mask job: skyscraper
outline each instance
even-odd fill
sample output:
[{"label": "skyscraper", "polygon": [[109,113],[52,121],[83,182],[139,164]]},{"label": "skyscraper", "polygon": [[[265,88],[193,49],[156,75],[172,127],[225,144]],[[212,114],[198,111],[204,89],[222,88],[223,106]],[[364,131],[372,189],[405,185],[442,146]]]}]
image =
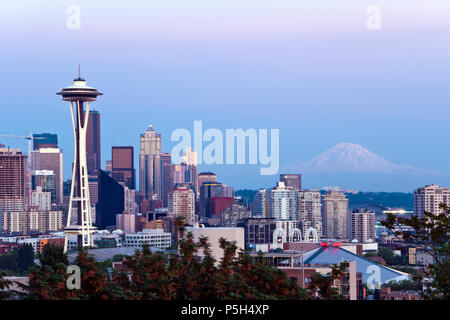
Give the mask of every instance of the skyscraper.
[{"label": "skyscraper", "polygon": [[196,198],[198,197],[199,191],[198,168],[197,152],[193,151],[190,147],[183,153],[182,159],[182,163],[186,164],[185,165],[185,182],[191,183],[194,187],[195,192],[196,194]]},{"label": "skyscraper", "polygon": [[179,186],[169,193],[169,197],[168,202],[169,213],[175,216],[180,216],[184,218],[186,223],[193,226],[196,221],[195,212],[195,192],[187,186]]},{"label": "skyscraper", "polygon": [[31,158],[30,167],[31,173],[36,170],[49,170],[53,171],[56,177],[56,189],[55,204],[63,204],[63,154],[61,148],[38,148],[40,149],[31,152]]},{"label": "skyscraper", "polygon": [[173,191],[174,181],[172,167],[171,158],[171,154],[169,153],[162,153],[161,156],[161,170],[162,192],[162,199],[163,207],[168,207],[168,198],[169,192]]},{"label": "skyscraper", "polygon": [[140,185],[139,192],[144,199],[151,199],[153,195],[159,198],[161,197],[161,135],[155,132],[151,124],[146,131],[146,132],[140,135],[140,146],[139,181]]},{"label": "skyscraper", "polygon": [[216,182],[217,180],[217,175],[211,172],[203,172],[198,174],[199,185],[199,189],[204,182]]},{"label": "skyscraper", "polygon": [[27,156],[25,155],[18,149],[0,148],[0,212],[15,211],[22,211],[26,210],[27,204],[27,198],[28,190],[27,185],[28,180],[27,169]]},{"label": "skyscraper", "polygon": [[130,189],[135,189],[135,179],[134,156],[134,150],[132,146],[112,146],[112,176],[116,181],[125,183],[123,184]]},{"label": "skyscraper", "polygon": [[124,187],[104,171],[100,169],[98,172],[98,201],[96,205],[96,222],[99,227],[103,228],[115,225],[116,223],[116,215],[124,213],[125,206],[124,191]]},{"label": "skyscraper", "polygon": [[276,187],[272,189],[267,191],[268,211],[270,218],[274,218],[277,220],[283,220],[294,221],[298,220],[297,211],[297,198],[298,196],[297,191],[286,187],[283,182],[278,182]]},{"label": "skyscraper", "polygon": [[420,217],[424,217],[424,212],[429,212],[435,214],[441,213],[444,211],[439,207],[442,203],[450,206],[450,189],[436,185],[427,185],[425,186],[414,190],[414,206],[415,214]]},{"label": "skyscraper", "polygon": [[337,191],[330,191],[323,196],[322,215],[323,232],[327,237],[332,238],[347,238],[347,222],[348,200],[345,195]]},{"label": "skyscraper", "polygon": [[89,110],[89,116],[87,129],[86,144],[86,152],[88,171],[88,175],[97,175],[97,170],[101,168],[101,150],[100,127],[100,112],[93,110]]},{"label": "skyscraper", "polygon": [[317,191],[313,191],[305,190],[298,192],[298,216],[300,223],[303,236],[307,235],[306,234],[306,230],[310,228],[314,228],[317,233],[319,239],[322,235],[322,231],[321,198],[321,194]]},{"label": "skyscraper", "polygon": [[57,183],[56,175],[54,174],[53,170],[34,170],[32,173],[32,190],[37,190],[38,187],[41,187],[43,192],[50,192],[51,196],[51,203],[56,203]]},{"label": "skyscraper", "polygon": [[302,181],[301,174],[280,174],[280,181],[284,183],[287,188],[291,188],[294,190],[301,191],[302,189]]},{"label": "skyscraper", "polygon": [[266,193],[266,189],[259,189],[255,195],[254,197],[253,204],[253,217],[265,218],[269,218],[268,211],[268,207]]}]

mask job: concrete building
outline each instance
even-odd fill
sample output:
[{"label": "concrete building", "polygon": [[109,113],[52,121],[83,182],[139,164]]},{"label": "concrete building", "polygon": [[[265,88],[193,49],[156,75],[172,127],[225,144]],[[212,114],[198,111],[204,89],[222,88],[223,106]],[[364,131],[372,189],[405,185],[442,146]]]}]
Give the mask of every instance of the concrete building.
[{"label": "concrete building", "polygon": [[313,228],[317,232],[318,238],[322,238],[322,213],[321,194],[317,191],[313,191],[305,190],[298,193],[298,218],[303,237],[307,234],[308,229]]},{"label": "concrete building", "polygon": [[269,208],[267,199],[266,194],[267,190],[265,189],[259,189],[255,195],[254,197],[252,210],[253,212],[253,217],[267,218],[269,217],[268,208]]},{"label": "concrete building", "polygon": [[[210,246],[212,256],[216,261],[216,263],[219,263],[221,258],[223,258],[223,251],[220,247],[219,239],[224,238],[228,241],[232,242],[235,241],[237,248],[237,253],[241,249],[245,249],[244,234],[244,228],[224,228],[212,227],[208,228],[198,227],[187,227],[185,231],[185,235],[190,231],[193,235],[194,241],[198,242],[200,237],[207,237],[211,247]],[[196,253],[201,256],[203,255],[203,252]]]},{"label": "concrete building", "polygon": [[267,195],[268,209],[268,214],[270,218],[274,218],[277,220],[289,220],[289,221],[298,219],[297,211],[298,191],[286,187],[283,182],[278,182],[276,187],[270,190],[267,190],[266,197]]},{"label": "concrete building", "polygon": [[155,132],[151,124],[144,133],[140,135],[140,146],[139,181],[140,185],[139,192],[146,199],[151,199],[154,195],[159,199],[161,199],[161,146],[161,135]]},{"label": "concrete building", "polygon": [[41,148],[31,152],[30,170],[34,171],[37,170],[48,170],[53,171],[56,177],[56,193],[55,200],[56,204],[63,204],[63,154],[61,148]]},{"label": "concrete building", "polygon": [[171,245],[171,233],[166,232],[162,229],[145,229],[141,232],[133,233],[129,233],[125,234],[125,238],[124,245],[126,247],[130,247],[141,248],[143,244],[147,244],[150,246],[165,249]]},{"label": "concrete building", "polygon": [[257,245],[270,245],[273,241],[273,235],[276,228],[276,222],[274,218],[266,218],[252,217],[245,220],[238,224],[238,227],[244,227],[245,243],[246,248],[251,248],[257,250]]},{"label": "concrete building", "polygon": [[36,190],[32,191],[31,192],[31,197],[30,206],[34,206],[39,208],[39,210],[46,211],[50,211],[51,209],[51,202],[52,196],[51,192],[43,192],[42,187],[38,186]]},{"label": "concrete building", "polygon": [[291,188],[294,190],[301,191],[302,189],[302,178],[301,174],[280,174],[280,181],[284,183],[287,188]]},{"label": "concrete building", "polygon": [[168,203],[169,213],[170,214],[176,217],[183,217],[188,225],[192,226],[196,223],[195,207],[196,197],[194,191],[186,186],[180,186],[175,189],[169,193]]},{"label": "concrete building", "polygon": [[226,208],[221,212],[220,217],[220,226],[223,227],[236,227],[242,222],[247,219],[252,217],[252,215],[251,211],[241,205],[233,204],[232,205]]},{"label": "concrete building", "polygon": [[26,211],[19,211],[3,212],[1,216],[0,226],[2,227],[1,233],[11,235],[26,235],[32,233],[41,233],[60,231],[63,229],[63,215],[62,211],[41,211],[37,208],[32,207]]},{"label": "concrete building", "polygon": [[0,212],[15,211],[21,211],[26,210],[28,199],[27,201],[28,187],[27,162],[27,156],[25,155],[18,149],[0,148]]},{"label": "concrete building", "polygon": [[371,242],[375,241],[375,213],[372,211],[356,210],[348,215],[348,237],[350,241],[356,240],[359,242]]},{"label": "concrete building", "polygon": [[33,170],[31,177],[31,189],[36,191],[39,186],[43,192],[50,192],[51,196],[51,202],[56,204],[57,182],[56,176],[53,170]]},{"label": "concrete building", "polygon": [[136,231],[136,215],[134,214],[123,213],[121,214],[116,214],[116,228],[121,230],[125,233],[135,233]]},{"label": "concrete building", "polygon": [[420,217],[424,217],[424,212],[429,212],[435,214],[442,213],[443,211],[440,207],[441,204],[445,204],[450,206],[450,190],[447,188],[431,184],[433,185],[427,185],[418,189],[414,190],[414,206],[415,214]]},{"label": "concrete building", "polygon": [[329,191],[323,196],[322,213],[323,232],[326,237],[340,239],[347,238],[347,224],[348,204],[348,200],[345,195],[337,191]]}]

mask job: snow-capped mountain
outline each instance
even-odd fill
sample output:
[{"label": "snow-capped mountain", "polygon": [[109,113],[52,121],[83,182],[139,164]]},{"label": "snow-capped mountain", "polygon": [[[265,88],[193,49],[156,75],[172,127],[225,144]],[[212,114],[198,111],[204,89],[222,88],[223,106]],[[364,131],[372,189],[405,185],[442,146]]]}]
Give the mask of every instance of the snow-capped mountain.
[{"label": "snow-capped mountain", "polygon": [[429,171],[415,168],[411,166],[395,164],[372,152],[358,144],[350,143],[339,143],[313,159],[305,162],[299,162],[296,164],[288,167],[288,170],[293,171],[307,173],[373,173],[394,174],[417,175],[432,174],[437,172]]}]

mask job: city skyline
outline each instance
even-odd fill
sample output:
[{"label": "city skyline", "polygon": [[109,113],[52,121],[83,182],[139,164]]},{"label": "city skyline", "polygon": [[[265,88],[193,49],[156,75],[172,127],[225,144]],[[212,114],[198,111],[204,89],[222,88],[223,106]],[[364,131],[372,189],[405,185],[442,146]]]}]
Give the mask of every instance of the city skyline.
[{"label": "city skyline", "polygon": [[[9,80],[1,80],[4,103],[9,106],[8,116],[0,119],[1,133],[56,133],[64,153],[64,181],[70,177],[73,154],[70,118],[53,96],[55,91],[75,75],[77,63],[81,63],[83,76],[92,84],[104,88],[105,99],[94,108],[102,115],[102,169],[113,146],[134,146],[136,168],[139,146],[138,136],[152,123],[161,135],[163,153],[171,150],[170,134],[177,128],[191,129],[194,120],[202,120],[207,128],[280,128],[280,169],[297,161],[307,161],[339,143],[348,142],[359,144],[394,163],[440,172],[442,176],[427,179],[385,177],[383,185],[367,185],[372,178],[352,178],[342,182],[343,187],[368,191],[397,191],[412,192],[414,186],[432,183],[450,185],[447,161],[450,154],[446,147],[449,73],[447,36],[450,24],[444,13],[450,11],[450,5],[444,1],[435,1],[432,6],[420,2],[411,8],[406,0],[391,4],[381,0],[382,24],[381,30],[368,30],[366,25],[368,1],[353,2],[347,7],[338,7],[336,1],[329,6],[283,0],[276,8],[267,1],[260,3],[257,10],[252,10],[251,3],[242,6],[242,13],[235,17],[232,11],[233,4],[210,4],[196,0],[189,10],[180,2],[176,10],[163,4],[137,4],[124,13],[115,5],[109,5],[109,15],[103,14],[101,2],[93,4],[81,0],[81,29],[72,31],[66,27],[68,4],[60,3],[48,11],[39,11],[31,1],[24,7],[9,2],[2,5],[1,33],[9,44],[8,50],[0,53]],[[217,172],[221,181],[238,189],[272,185],[277,176],[261,177],[256,166],[201,166],[198,170]],[[305,175],[308,188],[337,184],[324,178]],[[0,143],[26,150],[26,143],[0,137]],[[90,50],[73,50],[83,38]],[[30,88],[30,96],[20,95],[18,90],[23,87]],[[22,20],[14,21],[8,16],[21,15]],[[208,16],[217,17],[213,23]]]}]

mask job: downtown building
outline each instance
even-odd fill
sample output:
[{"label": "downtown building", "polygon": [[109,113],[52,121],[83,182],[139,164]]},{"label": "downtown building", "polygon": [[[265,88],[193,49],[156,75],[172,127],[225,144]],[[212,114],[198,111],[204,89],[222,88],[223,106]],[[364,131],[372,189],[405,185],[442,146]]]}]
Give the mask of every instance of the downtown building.
[{"label": "downtown building", "polygon": [[440,208],[440,205],[443,204],[450,206],[450,190],[447,188],[431,184],[433,185],[427,185],[418,189],[414,190],[414,210],[416,215],[420,217],[424,217],[424,212],[429,212],[434,214],[438,214],[443,212],[442,208]]},{"label": "downtown building", "polygon": [[139,190],[140,194],[143,199],[161,199],[161,185],[162,187],[161,178],[161,135],[155,132],[151,124],[144,133],[140,135],[140,144],[139,167],[139,182],[140,186]]},{"label": "downtown building", "polygon": [[323,196],[322,211],[322,217],[323,233],[326,237],[330,238],[341,239],[347,238],[347,224],[348,204],[348,200],[345,195],[337,191],[329,191]]},{"label": "downtown building", "polygon": [[358,210],[355,210],[348,215],[348,239],[351,241],[357,240],[357,241],[362,243],[375,241],[375,212],[362,209]]},{"label": "downtown building", "polygon": [[241,205],[237,204],[232,204],[232,205],[224,209],[220,214],[220,227],[227,227],[231,228],[234,227],[238,227],[238,225],[242,223],[246,220],[252,217],[252,215],[251,211]]},{"label": "downtown building", "polygon": [[300,223],[301,231],[305,241],[307,241],[310,239],[307,239],[308,229],[313,228],[317,234],[317,238],[322,238],[322,212],[321,193],[318,191],[303,190],[303,191],[298,192],[298,219]]},{"label": "downtown building", "polygon": [[284,184],[287,188],[291,188],[294,190],[301,191],[302,189],[302,178],[301,174],[280,174],[280,181],[284,183]]},{"label": "downtown building", "polygon": [[28,202],[28,185],[27,162],[27,156],[25,155],[18,149],[0,148],[0,212],[18,211],[22,211],[26,210]]},{"label": "downtown building", "polygon": [[127,188],[132,189],[136,189],[136,183],[134,163],[134,148],[131,146],[112,146],[111,175],[115,180],[124,184]]},{"label": "downtown building", "polygon": [[[61,148],[40,148],[31,152],[30,166],[31,180],[32,183],[33,179],[33,174],[36,175],[50,174],[48,171],[52,171],[55,176],[56,182],[56,189],[54,198],[57,205],[63,204],[64,193],[63,192],[63,154]],[[41,178],[45,180],[47,178]],[[43,172],[47,171],[46,173]]]},{"label": "downtown building", "polygon": [[259,189],[255,195],[253,201],[253,208],[252,206],[253,217],[257,217],[266,218],[269,216],[268,211],[269,205],[268,207],[267,195],[266,197],[267,190],[265,189]]},{"label": "downtown building", "polygon": [[169,215],[173,215],[175,217],[183,217],[186,224],[193,226],[197,221],[195,213],[195,206],[196,198],[195,193],[192,189],[187,186],[177,186],[173,191],[169,192],[168,203]]}]

